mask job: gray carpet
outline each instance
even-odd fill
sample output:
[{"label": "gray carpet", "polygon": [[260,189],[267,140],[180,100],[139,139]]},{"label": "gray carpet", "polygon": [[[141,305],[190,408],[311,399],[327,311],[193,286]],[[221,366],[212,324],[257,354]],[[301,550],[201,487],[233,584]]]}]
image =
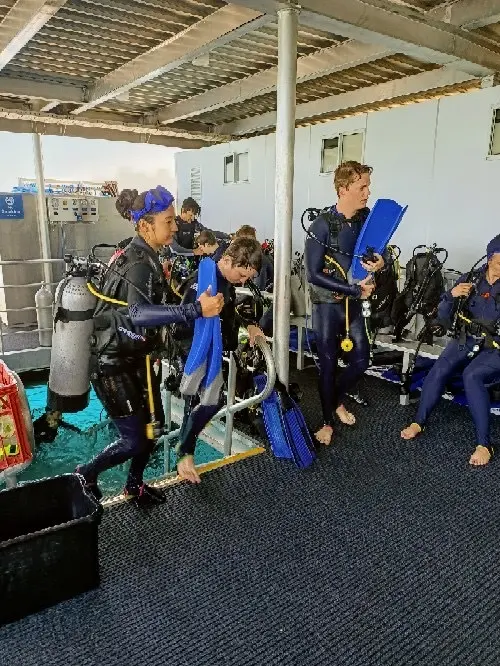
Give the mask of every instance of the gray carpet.
[{"label": "gray carpet", "polygon": [[[359,419],[356,428],[339,428],[335,447],[323,449],[313,467],[299,472],[291,464],[261,455],[207,475],[200,487],[176,486],[169,491],[167,504],[144,513],[127,504],[104,513],[100,546],[102,583],[99,589],[0,629],[0,664],[7,666],[216,666],[292,665],[305,666],[498,666],[500,662],[500,579],[496,571],[500,548],[500,503],[498,462],[483,470],[469,468],[467,461],[471,451],[472,429],[467,410],[442,402],[426,435],[409,444],[399,440],[399,430],[411,417],[413,408],[399,408],[396,387],[369,378],[364,389],[371,407],[356,409]],[[312,370],[300,375],[306,387],[305,411],[310,418],[316,404]],[[493,422],[498,436],[498,419]]]}]

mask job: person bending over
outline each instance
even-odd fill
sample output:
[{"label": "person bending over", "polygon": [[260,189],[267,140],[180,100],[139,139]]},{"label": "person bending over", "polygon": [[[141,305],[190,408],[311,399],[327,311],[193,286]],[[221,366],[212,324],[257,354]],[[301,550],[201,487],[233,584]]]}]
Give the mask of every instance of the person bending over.
[{"label": "person bending over", "polygon": [[432,367],[424,382],[415,421],[401,432],[402,438],[408,440],[418,436],[423,430],[434,408],[443,394],[447,381],[458,371],[463,369],[463,384],[476,435],[476,447],[469,461],[471,465],[486,465],[494,452],[490,440],[490,396],[486,385],[500,379],[500,338],[498,334],[500,319],[500,236],[496,236],[487,246],[487,263],[472,274],[472,281],[468,281],[468,276],[462,275],[451,289],[441,297],[433,333],[443,335],[450,327],[454,311],[458,304],[457,299],[465,299],[464,307],[457,321],[457,338],[451,340]]},{"label": "person bending over", "polygon": [[[244,285],[246,281],[254,278],[261,266],[262,254],[260,245],[255,239],[239,238],[231,243],[217,263],[217,277],[218,291],[224,296],[224,306],[220,315],[223,345],[224,351],[235,351],[238,346],[238,334],[240,326],[245,326],[248,331],[250,344],[253,345],[257,336],[265,336],[253,320],[242,320],[236,309],[236,294],[234,285]],[[198,436],[221,407],[221,402],[214,405],[200,405],[198,396],[185,398],[184,419],[181,428],[177,453],[177,470],[180,477],[194,483],[199,483],[200,479],[194,464],[194,454]],[[198,278],[197,272],[183,285],[184,293],[183,304],[187,306],[195,302]]]},{"label": "person bending over", "polygon": [[205,229],[196,236],[194,243],[194,254],[200,258],[206,257],[210,257],[217,262],[221,257],[228,245],[228,243],[223,241],[218,242],[218,241],[215,235],[212,231]]},{"label": "person bending over", "polygon": [[[310,226],[305,246],[305,261],[312,305],[312,322],[316,342],[319,365],[319,391],[324,425],[316,432],[316,439],[321,443],[330,445],[333,435],[334,412],[343,424],[352,425],[356,422],[354,415],[347,411],[343,403],[346,394],[351,391],[369,364],[369,343],[366,328],[365,319],[362,315],[361,300],[369,298],[374,288],[370,275],[358,284],[349,284],[347,277],[350,268],[357,239],[370,210],[366,206],[370,193],[371,167],[352,161],[340,164],[334,175],[334,184],[338,199],[336,204],[316,218]],[[348,364],[337,383],[337,366],[339,350],[339,339],[344,339],[346,350],[352,346],[352,350],[348,352]],[[370,273],[384,268],[384,259],[376,253],[373,261],[362,265]]]},{"label": "person bending over", "polygon": [[[210,317],[220,313],[224,302],[221,294],[211,296],[207,293],[200,296],[199,300],[174,306],[175,297],[167,285],[157,253],[162,246],[171,243],[176,229],[173,195],[161,186],[139,195],[130,196],[130,191],[122,193],[118,204],[124,212],[129,211],[137,234],[124,250],[108,268],[104,277],[102,291],[94,315],[95,328],[91,344],[90,376],[93,387],[119,432],[120,439],[107,447],[88,463],[78,467],[76,471],[84,477],[88,489],[99,500],[102,496],[97,484],[99,475],[107,469],[131,460],[124,493],[133,497],[140,503],[164,501],[164,493],[143,483],[143,474],[163,422],[159,382],[151,368],[149,357],[162,348],[161,327],[176,323],[186,324],[201,316]],[[151,419],[148,400],[152,391],[155,416],[158,421],[156,432],[147,426]]]}]

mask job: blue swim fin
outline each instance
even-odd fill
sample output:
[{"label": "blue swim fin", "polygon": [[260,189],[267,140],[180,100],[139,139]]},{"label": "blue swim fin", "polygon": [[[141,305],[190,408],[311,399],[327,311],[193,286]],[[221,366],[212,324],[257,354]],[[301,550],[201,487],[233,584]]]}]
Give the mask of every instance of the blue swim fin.
[{"label": "blue swim fin", "polygon": [[[314,445],[301,410],[289,394],[284,385],[277,381],[274,390],[268,398],[261,403],[265,428],[274,455],[279,458],[293,460],[299,468],[305,468],[311,465],[316,458],[316,454]],[[265,376],[255,376],[254,381],[256,387],[259,392],[263,390],[266,380]]]},{"label": "blue swim fin", "polygon": [[403,207],[395,201],[388,199],[378,199],[375,203],[362,228],[359,234],[354,251],[354,254],[351,266],[351,275],[353,280],[361,280],[367,277],[367,272],[361,265],[363,255],[370,249],[379,254],[383,254],[388,244],[399,225],[407,209],[407,206]]},{"label": "blue swim fin", "polygon": [[[278,393],[274,390],[261,404],[264,424],[267,436],[274,454],[277,458],[286,459],[294,459],[293,453],[287,438],[286,429]],[[262,375],[258,375],[254,377],[254,385],[259,393],[263,391],[266,383],[266,377]]]},{"label": "blue swim fin", "polygon": [[275,386],[275,390],[279,397],[280,402],[287,434],[287,438],[296,464],[299,468],[305,468],[310,466],[314,461],[316,457],[316,451],[308,428],[301,410],[294,400],[292,399],[284,385],[277,380]]},{"label": "blue swim fin", "polygon": [[[220,319],[218,315],[210,318],[200,317],[195,321],[193,340],[185,366],[179,390],[183,396],[194,396],[201,388],[201,404],[208,405],[217,404],[223,383],[222,372],[222,337]],[[210,287],[213,295],[217,294],[217,271],[215,262],[209,258],[205,258],[200,263],[198,273],[197,298]]]}]

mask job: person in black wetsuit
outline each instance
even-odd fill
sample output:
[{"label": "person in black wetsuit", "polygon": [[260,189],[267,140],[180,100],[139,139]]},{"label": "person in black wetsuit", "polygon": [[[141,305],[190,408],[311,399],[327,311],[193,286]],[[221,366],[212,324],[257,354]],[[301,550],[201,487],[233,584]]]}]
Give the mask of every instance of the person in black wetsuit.
[{"label": "person in black wetsuit", "polygon": [[[176,217],[177,232],[176,233],[170,247],[176,254],[184,254],[187,252],[192,252],[194,248],[195,236],[207,228],[196,219],[201,211],[200,205],[191,197],[187,197],[182,204],[180,215]],[[220,231],[213,232],[218,240],[230,240],[230,235]]]},{"label": "person in black wetsuit", "polygon": [[[354,415],[346,410],[342,400],[369,366],[369,343],[360,301],[369,298],[374,288],[370,275],[358,284],[349,284],[347,277],[357,239],[369,212],[366,206],[370,193],[370,179],[373,168],[353,161],[341,163],[335,172],[334,183],[338,198],[337,203],[311,223],[305,246],[305,260],[312,304],[312,315],[319,365],[319,391],[324,425],[316,432],[316,440],[327,445],[331,443],[333,434],[334,411],[343,424],[351,425],[355,423]],[[340,338],[349,338],[353,346],[348,355],[348,365],[337,383],[337,366]],[[379,255],[375,255],[375,261],[363,265],[370,273],[384,268],[384,259]]]},{"label": "person in black wetsuit", "polygon": [[[220,315],[223,346],[224,351],[235,351],[238,346],[238,334],[240,326],[247,327],[250,345],[253,346],[257,336],[265,336],[254,319],[243,319],[236,307],[236,294],[234,285],[242,285],[256,276],[261,267],[262,256],[261,245],[253,238],[238,238],[231,243],[217,263],[217,281],[218,291],[224,296],[224,306]],[[220,409],[221,404],[209,405],[199,404],[198,395],[185,400],[184,420],[181,429],[177,451],[177,469],[179,476],[193,483],[200,483],[200,478],[194,466],[194,456],[197,438],[210,420]],[[183,304],[187,306],[194,303],[196,299],[198,276],[197,272],[183,284]]]},{"label": "person in black wetsuit", "polygon": [[[197,301],[182,305],[171,305],[177,301],[166,283],[158,255],[159,249],[172,241],[176,228],[173,196],[161,186],[132,198],[129,191],[124,191],[117,202],[124,211],[129,211],[137,233],[125,250],[107,269],[94,317],[95,327],[91,347],[90,375],[93,388],[119,431],[120,439],[107,447],[88,463],[78,467],[76,471],[84,477],[88,490],[100,499],[102,495],[97,485],[98,477],[105,470],[131,460],[130,468],[125,487],[125,494],[134,497],[139,504],[164,501],[164,493],[143,483],[143,473],[154,447],[157,434],[145,428],[150,421],[147,384],[147,365],[150,361],[149,356],[162,347],[161,327],[176,323],[187,324],[200,316],[210,317],[220,313],[224,302],[222,295],[203,294]],[[155,415],[161,428],[163,417],[158,380],[150,366],[152,383]]]}]

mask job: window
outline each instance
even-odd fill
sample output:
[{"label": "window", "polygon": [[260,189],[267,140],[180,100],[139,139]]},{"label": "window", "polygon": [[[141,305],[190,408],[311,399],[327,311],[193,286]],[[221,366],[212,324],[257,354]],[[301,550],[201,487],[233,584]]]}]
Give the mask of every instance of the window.
[{"label": "window", "polygon": [[225,184],[234,182],[234,155],[229,155],[224,157],[224,182]]},{"label": "window", "polygon": [[339,163],[350,160],[361,161],[363,154],[363,146],[364,132],[357,132],[349,134],[341,134],[332,138],[322,140],[321,159],[321,164],[320,173],[330,173],[334,172]]},{"label": "window", "polygon": [[235,155],[236,159],[235,170],[235,182],[249,182],[248,165],[248,153],[244,152]]},{"label": "window", "polygon": [[355,133],[342,136],[342,161],[348,161],[352,160],[360,162],[363,156],[363,133]]},{"label": "window", "polygon": [[321,173],[330,173],[334,171],[338,164],[339,160],[339,149],[340,137],[336,137],[332,139],[324,139],[322,142],[321,169]]},{"label": "window", "polygon": [[495,109],[493,113],[493,120],[490,141],[489,155],[500,155],[500,109]]},{"label": "window", "polygon": [[224,156],[224,184],[233,183],[249,182],[249,156],[247,151],[242,153],[236,153]]}]

